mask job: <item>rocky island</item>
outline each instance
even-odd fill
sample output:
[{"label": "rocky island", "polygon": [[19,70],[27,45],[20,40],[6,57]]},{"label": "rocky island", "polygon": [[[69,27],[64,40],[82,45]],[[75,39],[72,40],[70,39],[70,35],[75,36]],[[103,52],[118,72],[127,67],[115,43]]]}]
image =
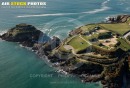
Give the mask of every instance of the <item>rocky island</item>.
[{"label": "rocky island", "polygon": [[119,16],[109,17],[109,18],[106,22],[89,24],[80,27],[76,29],[69,32],[69,36],[62,41],[58,38],[54,36],[53,38],[48,37],[48,36],[39,30],[37,30],[34,26],[25,24],[24,23],[16,25],[14,28],[12,28],[4,34],[0,36],[1,39],[4,40],[11,42],[17,42],[21,44],[26,47],[31,47],[31,48],[35,53],[41,57],[42,57],[46,56],[51,63],[56,67],[58,67],[67,73],[75,75],[81,78],[82,82],[94,82],[101,81],[101,84],[102,82],[104,88],[129,88],[130,70],[130,15],[117,15]]}]

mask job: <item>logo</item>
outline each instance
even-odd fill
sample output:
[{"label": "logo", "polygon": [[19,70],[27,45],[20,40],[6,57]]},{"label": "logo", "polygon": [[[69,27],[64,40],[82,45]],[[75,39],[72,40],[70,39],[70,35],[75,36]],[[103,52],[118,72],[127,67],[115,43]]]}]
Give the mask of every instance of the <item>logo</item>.
[{"label": "logo", "polygon": [[24,2],[1,2],[1,8],[46,8],[44,7],[48,4],[45,2],[26,2],[22,1]]}]

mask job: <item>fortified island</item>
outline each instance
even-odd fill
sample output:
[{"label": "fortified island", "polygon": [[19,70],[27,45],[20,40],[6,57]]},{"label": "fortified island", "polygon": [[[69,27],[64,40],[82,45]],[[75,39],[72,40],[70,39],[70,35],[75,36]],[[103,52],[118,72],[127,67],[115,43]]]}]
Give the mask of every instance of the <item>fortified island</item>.
[{"label": "fortified island", "polygon": [[34,26],[25,24],[24,23],[16,25],[14,28],[12,28],[6,33],[0,36],[1,39],[4,40],[11,42],[17,42],[21,44],[26,47],[30,47],[36,54],[42,58],[47,57],[49,61],[54,65],[52,66],[58,67],[67,73],[75,75],[81,78],[82,82],[94,82],[101,81],[102,84],[104,88],[129,88],[130,76],[130,15],[119,15],[117,16],[108,18],[107,22],[88,24],[80,27],[75,30],[72,30],[69,34],[67,38],[66,38],[62,41],[58,38],[54,36],[53,38],[48,37],[48,36],[39,30],[37,30]]}]

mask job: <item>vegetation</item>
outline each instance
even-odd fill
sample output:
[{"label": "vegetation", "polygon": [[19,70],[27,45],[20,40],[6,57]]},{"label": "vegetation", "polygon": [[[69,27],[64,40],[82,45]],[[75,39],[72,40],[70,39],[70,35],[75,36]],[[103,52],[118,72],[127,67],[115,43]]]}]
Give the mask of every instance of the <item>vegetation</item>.
[{"label": "vegetation", "polygon": [[96,38],[97,39],[99,34],[95,34],[97,33],[94,34],[89,36],[82,35],[83,38],[87,40],[90,40]]},{"label": "vegetation", "polygon": [[[74,54],[76,53],[72,52],[73,53],[76,60],[72,61],[72,64],[70,65],[75,66],[80,63],[84,65],[80,66],[77,66],[79,67],[75,70],[77,73],[78,74],[83,72],[84,76],[86,73],[87,75],[88,76],[84,77],[86,82],[93,81],[97,80],[96,79],[95,77],[91,77],[97,74],[100,74],[100,77],[104,79],[104,81],[107,81],[109,86],[109,82],[116,84],[116,83],[120,84],[122,80],[120,80],[121,72],[126,70],[124,69],[126,65],[125,62],[128,58],[128,53],[130,49],[130,35],[129,37],[128,35],[126,40],[123,36],[127,33],[129,32],[130,28],[130,17],[128,16],[119,16],[117,20],[114,20],[109,23],[104,23],[90,24],[83,26],[77,29],[81,32],[76,33],[73,30],[73,33],[69,39],[69,42],[67,39],[64,44],[72,46],[74,48],[73,50],[78,53]],[[101,69],[101,68],[97,66],[100,65],[102,68],[102,70],[98,73],[99,69]],[[64,51],[65,50],[62,46],[60,49],[60,50]],[[91,49],[90,52],[83,52],[88,50]],[[130,61],[126,63],[129,63],[129,68],[130,66]],[[90,77],[89,78],[89,73],[91,73]],[[94,66],[94,64],[96,66],[96,70]],[[115,19],[117,18],[113,18],[111,19]],[[116,87],[113,88],[117,88],[117,85]],[[88,46],[92,45],[91,46],[91,47]],[[117,78],[118,80],[118,81],[116,80]],[[129,17],[128,19],[126,18]],[[82,52],[77,52],[80,51]],[[90,65],[91,64],[93,65]],[[80,70],[81,69],[83,70]]]},{"label": "vegetation", "polygon": [[107,39],[112,37],[112,36],[111,32],[106,32],[104,33],[100,33],[98,37],[100,39]]},{"label": "vegetation", "polygon": [[98,26],[102,28],[103,29],[112,31],[121,35],[125,34],[126,32],[130,30],[130,25],[126,22],[124,23],[106,23],[92,24],[86,25],[81,27],[80,29],[84,31],[83,32],[92,30],[96,27]]},{"label": "vegetation", "polygon": [[77,36],[75,37],[70,41],[69,42],[68,44],[72,46],[75,50],[75,51],[79,52],[77,51],[81,51],[85,49],[91,45],[84,40],[78,36]]},{"label": "vegetation", "polygon": [[119,44],[121,45],[117,46],[126,51],[130,49],[130,45],[127,43],[125,39],[121,38],[120,38],[117,40],[121,43]]},{"label": "vegetation", "polygon": [[130,26],[126,23],[118,23],[114,24],[98,24],[108,30],[115,32],[121,35],[122,35],[128,31],[130,30]]}]

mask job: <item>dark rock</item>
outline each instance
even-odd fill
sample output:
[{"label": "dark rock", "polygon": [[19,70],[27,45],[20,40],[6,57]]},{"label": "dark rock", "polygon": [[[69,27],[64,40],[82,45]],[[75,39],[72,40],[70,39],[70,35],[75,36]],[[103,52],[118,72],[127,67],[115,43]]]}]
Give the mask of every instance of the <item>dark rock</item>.
[{"label": "dark rock", "polygon": [[43,45],[44,51],[50,51],[59,46],[60,42],[61,43],[59,38],[58,38],[54,36],[51,40],[47,42]]},{"label": "dark rock", "polygon": [[73,70],[73,73],[78,74],[101,74],[102,70],[103,72],[103,67],[101,65],[89,63],[88,64],[84,64],[77,68],[78,69]]},{"label": "dark rock", "polygon": [[[47,42],[35,44],[32,48],[33,50],[37,50],[37,54],[41,57],[45,55],[49,57],[50,57],[52,56],[48,56],[54,48],[55,48],[59,46],[61,42],[59,38],[55,37],[51,38],[53,39],[47,41]],[[54,58],[54,56],[51,57]]]},{"label": "dark rock", "polygon": [[14,42],[18,42],[22,44],[24,46],[32,47],[34,43],[38,42],[39,38],[39,36],[42,32],[41,31],[36,29],[34,26],[26,24],[20,24],[16,25],[13,29],[12,27],[8,32],[3,34],[1,37],[2,41],[3,40]]}]

